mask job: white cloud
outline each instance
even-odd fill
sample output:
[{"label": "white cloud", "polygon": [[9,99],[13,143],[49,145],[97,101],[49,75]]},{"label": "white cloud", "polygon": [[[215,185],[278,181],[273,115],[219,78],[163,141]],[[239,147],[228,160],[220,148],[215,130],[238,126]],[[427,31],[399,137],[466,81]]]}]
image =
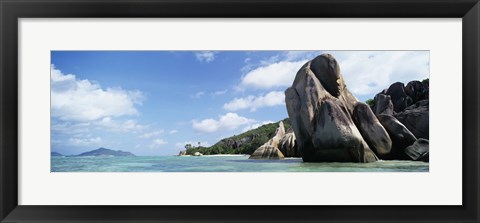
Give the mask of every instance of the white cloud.
[{"label": "white cloud", "polygon": [[206,92],[201,91],[199,92],[197,92],[194,96],[193,94],[193,98],[198,98],[202,97],[205,93]]},{"label": "white cloud", "polygon": [[177,130],[173,130],[169,131],[169,134],[174,134],[178,132]]},{"label": "white cloud", "polygon": [[246,65],[242,70],[247,72],[242,78],[238,90],[244,90],[249,88],[258,89],[270,89],[278,87],[290,87],[298,70],[308,61],[323,53],[331,53],[338,61],[347,86],[354,95],[373,95],[388,87],[393,83],[399,81],[405,83],[414,80],[421,80],[429,77],[429,51],[289,51],[282,54],[273,56],[262,61],[253,70],[251,60],[245,61]]},{"label": "white cloud", "polygon": [[281,59],[279,58],[283,55],[275,55],[273,56],[272,56],[266,59],[260,61],[260,64],[264,66],[266,66],[276,63]]},{"label": "white cloud", "polygon": [[421,80],[426,78],[430,75],[429,68],[429,51],[359,51],[351,52],[347,51],[341,52],[330,52],[338,61],[343,75],[348,88],[354,95],[373,95],[388,87],[393,83],[399,81],[405,83],[414,80]]},{"label": "white cloud", "polygon": [[136,132],[144,130],[146,126],[138,124],[135,120],[127,120],[122,122],[120,121],[116,121],[109,117],[106,117],[102,119],[93,123],[94,124],[101,127],[108,131],[121,132]]},{"label": "white cloud", "polygon": [[252,123],[256,121],[255,120],[240,116],[238,114],[234,113],[227,113],[226,115],[220,116],[218,120],[212,119],[205,119],[201,121],[192,120],[192,126],[196,131],[204,133],[209,133],[218,131],[223,130],[232,130],[237,128],[241,126],[247,125]]},{"label": "white cloud", "polygon": [[201,52],[197,52],[195,53],[196,59],[203,62],[203,61],[208,63],[214,61],[215,57],[217,53],[212,51],[203,51]]},{"label": "white cloud", "polygon": [[148,132],[141,134],[143,135],[139,136],[139,138],[146,139],[154,137],[161,135],[164,131],[165,130],[159,130],[157,131]]},{"label": "white cloud", "polygon": [[169,142],[164,141],[166,140],[160,139],[154,139],[150,145],[148,146],[153,149],[156,148],[158,148],[163,145],[167,144]]},{"label": "white cloud", "polygon": [[306,60],[310,60],[314,58],[319,55],[319,51],[286,51],[283,56],[288,61],[293,61]]},{"label": "white cloud", "polygon": [[192,125],[193,128],[200,132],[204,132],[208,133],[217,131],[219,128],[219,121],[212,119],[205,119],[199,122],[198,122],[194,120]]},{"label": "white cloud", "polygon": [[245,126],[247,127],[243,128],[243,132],[245,132],[259,127],[266,124],[274,123],[275,122],[268,120],[270,121],[265,121],[257,123],[255,123],[251,125]]},{"label": "white cloud", "polygon": [[236,98],[229,102],[224,104],[223,108],[230,111],[236,111],[246,109],[250,109],[250,111],[256,111],[256,109],[264,107],[270,107],[279,105],[283,105],[285,102],[285,97],[284,92],[280,91],[273,91],[261,96],[252,96],[252,95],[242,98]]},{"label": "white cloud", "polygon": [[155,139],[153,142],[158,145],[163,145],[168,143],[162,139]]},{"label": "white cloud", "polygon": [[[184,149],[185,147],[185,145],[189,144],[193,146],[198,146],[199,146],[199,145],[198,145],[199,141],[186,141],[182,142],[179,142],[174,145],[178,148]],[[200,146],[206,147],[208,147],[211,145],[206,141],[202,141],[200,142]]]},{"label": "white cloud", "polygon": [[103,142],[103,141],[100,137],[82,138],[77,137],[73,137],[69,139],[69,142],[74,145],[81,146],[99,145],[99,144]]},{"label": "white cloud", "polygon": [[52,119],[51,125],[51,129],[52,133],[59,134],[64,134],[73,135],[81,133],[88,133],[92,124],[88,122],[86,123],[79,123],[63,122],[59,123],[53,120]]},{"label": "white cloud", "polygon": [[273,63],[258,67],[250,71],[245,75],[242,78],[239,88],[243,89],[251,87],[251,88],[264,89],[270,89],[276,87],[284,87],[291,86],[298,70],[308,61],[305,60],[290,62],[292,61],[282,61]]},{"label": "white cloud", "polygon": [[224,90],[216,91],[212,93],[212,97],[214,97],[226,94],[228,91],[227,89]]},{"label": "white cloud", "polygon": [[138,112],[134,105],[141,105],[144,98],[143,93],[139,91],[127,91],[120,88],[112,88],[102,89],[99,84],[88,80],[78,80],[74,74],[64,74],[52,64],[51,67],[51,113],[52,117],[57,117],[65,121],[91,121],[100,119],[109,116],[115,117],[127,115],[137,115]]},{"label": "white cloud", "polygon": [[110,117],[106,117],[100,120],[89,122],[65,122],[52,120],[51,129],[52,133],[64,135],[89,134],[97,130],[112,132],[117,132],[134,133],[141,132],[148,128],[147,126],[139,124],[134,120],[129,120],[121,121],[115,120]]}]

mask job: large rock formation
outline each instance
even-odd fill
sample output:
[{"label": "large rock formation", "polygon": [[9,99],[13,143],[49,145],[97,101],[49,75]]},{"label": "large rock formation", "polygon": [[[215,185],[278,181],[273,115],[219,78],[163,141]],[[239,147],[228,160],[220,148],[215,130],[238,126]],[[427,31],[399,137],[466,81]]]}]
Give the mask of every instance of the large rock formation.
[{"label": "large rock formation", "polygon": [[[406,86],[400,82],[395,83],[375,96],[372,107],[358,101],[347,89],[337,61],[330,54],[323,54],[306,63],[297,73],[292,86],[285,91],[287,111],[294,132],[296,149],[305,162],[372,162],[378,159],[415,160],[428,160],[428,148],[423,141],[416,142],[417,138],[428,139],[429,135],[428,90],[428,79],[421,81],[411,81]],[[281,149],[284,154],[289,153],[281,145]],[[286,145],[293,140],[285,140]]]},{"label": "large rock formation", "polygon": [[[347,89],[340,71],[340,68],[336,60],[330,54],[323,54],[308,62],[299,70],[291,87],[286,90],[286,104],[288,113],[296,138],[297,145],[302,157],[305,162],[375,162],[378,158],[369,147],[359,130],[352,120],[353,113],[358,101]],[[371,141],[382,141],[373,136]],[[373,115],[372,120],[377,121]]]},{"label": "large rock formation", "polygon": [[252,155],[248,158],[251,159],[283,159],[284,157],[283,153],[278,149],[278,147],[281,141],[285,134],[285,130],[283,122],[280,122],[278,127],[275,133],[275,136],[264,144],[254,151]]},{"label": "large rock formation", "polygon": [[[374,103],[371,107],[374,113],[388,132],[393,142],[391,153],[385,157],[381,156],[382,159],[410,159],[428,161],[428,151],[422,158],[412,158],[412,148],[419,148],[421,147],[412,145],[417,139],[429,139],[429,80],[425,78],[422,82],[418,81],[410,81],[405,87],[403,83],[397,82],[393,84],[388,88],[382,91],[377,94],[374,99]],[[425,149],[425,143],[423,143],[421,148]],[[407,147],[412,147],[408,150],[406,150]],[[428,142],[426,149],[428,150]]]},{"label": "large rock formation", "polygon": [[429,82],[427,78],[423,81],[410,81],[406,86],[400,82],[393,83],[389,88],[382,91],[377,94],[374,98],[374,105],[371,107],[375,115],[384,114],[392,115],[403,111],[410,106],[420,101],[424,100],[428,100],[429,96]]}]

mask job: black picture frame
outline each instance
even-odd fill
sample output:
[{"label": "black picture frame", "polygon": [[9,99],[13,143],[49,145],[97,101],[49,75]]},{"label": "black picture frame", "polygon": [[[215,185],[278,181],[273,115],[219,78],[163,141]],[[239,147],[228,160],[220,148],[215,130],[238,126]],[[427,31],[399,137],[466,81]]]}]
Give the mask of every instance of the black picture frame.
[{"label": "black picture frame", "polygon": [[[0,218],[1,222],[191,222],[335,222],[479,222],[479,210],[480,190],[479,179],[480,159],[478,150],[480,49],[480,7],[479,0],[299,0],[123,0],[116,1],[100,0],[0,0],[0,33],[1,39],[0,66],[1,70],[0,81]],[[462,18],[462,65],[463,151],[462,190],[463,205],[459,206],[220,206],[32,206],[18,205],[18,85],[17,65],[18,61],[18,18],[46,18],[72,18],[76,17],[95,18],[172,17],[208,17],[217,18],[238,17],[261,18],[327,17],[342,18],[366,17],[377,18]],[[420,190],[413,196],[423,196]]]}]

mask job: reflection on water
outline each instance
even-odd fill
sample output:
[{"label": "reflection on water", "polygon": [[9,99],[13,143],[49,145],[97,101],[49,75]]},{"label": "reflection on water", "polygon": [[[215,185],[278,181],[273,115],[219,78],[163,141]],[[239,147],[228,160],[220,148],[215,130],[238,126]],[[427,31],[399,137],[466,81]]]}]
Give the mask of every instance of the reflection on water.
[{"label": "reflection on water", "polygon": [[304,163],[301,158],[288,158],[281,160],[249,160],[247,155],[241,155],[237,156],[203,156],[199,157],[189,156],[156,156],[122,157],[51,157],[51,171],[54,172],[429,172],[429,163],[414,161],[380,161],[372,163]]}]

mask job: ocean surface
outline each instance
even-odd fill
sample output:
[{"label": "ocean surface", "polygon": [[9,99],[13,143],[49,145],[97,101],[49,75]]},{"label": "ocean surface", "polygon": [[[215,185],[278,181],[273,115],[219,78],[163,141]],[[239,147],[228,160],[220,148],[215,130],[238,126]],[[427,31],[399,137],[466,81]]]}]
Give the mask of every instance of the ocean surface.
[{"label": "ocean surface", "polygon": [[54,172],[429,172],[429,163],[417,161],[379,161],[372,163],[304,163],[301,158],[287,158],[283,160],[249,160],[247,155],[218,155],[214,156],[148,156],[126,157],[61,157],[51,156],[51,171]]}]

